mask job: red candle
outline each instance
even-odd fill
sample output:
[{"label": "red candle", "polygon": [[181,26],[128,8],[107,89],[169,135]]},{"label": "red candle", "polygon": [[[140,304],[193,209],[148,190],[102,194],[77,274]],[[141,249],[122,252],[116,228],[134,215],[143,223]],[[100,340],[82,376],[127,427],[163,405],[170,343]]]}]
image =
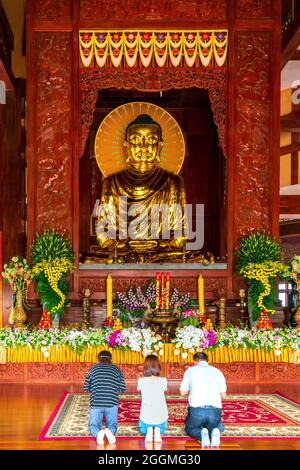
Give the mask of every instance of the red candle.
[{"label": "red candle", "polygon": [[156,275],[156,310],[158,310],[160,305],[160,273],[157,272]]},{"label": "red candle", "polygon": [[165,277],[164,273],[161,273],[161,303],[160,307],[162,311],[165,307]]},{"label": "red candle", "polygon": [[165,302],[166,310],[169,310],[169,302],[170,286],[170,274],[168,271],[166,274],[166,285]]}]

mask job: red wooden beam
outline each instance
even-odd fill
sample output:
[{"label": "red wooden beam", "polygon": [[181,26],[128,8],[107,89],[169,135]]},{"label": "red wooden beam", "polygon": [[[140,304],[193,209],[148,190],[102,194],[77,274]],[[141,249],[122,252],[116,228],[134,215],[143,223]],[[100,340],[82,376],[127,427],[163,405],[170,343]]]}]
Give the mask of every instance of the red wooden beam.
[{"label": "red wooden beam", "polygon": [[288,130],[292,129],[296,131],[300,131],[300,113],[296,112],[293,112],[286,115],[282,116],[281,116],[280,120],[281,126],[281,130]]},{"label": "red wooden beam", "polygon": [[300,151],[300,142],[298,142],[285,146],[281,147],[280,149],[280,153],[281,157],[283,155],[291,154],[289,153]]},{"label": "red wooden beam", "polygon": [[280,198],[280,214],[300,214],[300,194],[298,195],[281,195]]}]

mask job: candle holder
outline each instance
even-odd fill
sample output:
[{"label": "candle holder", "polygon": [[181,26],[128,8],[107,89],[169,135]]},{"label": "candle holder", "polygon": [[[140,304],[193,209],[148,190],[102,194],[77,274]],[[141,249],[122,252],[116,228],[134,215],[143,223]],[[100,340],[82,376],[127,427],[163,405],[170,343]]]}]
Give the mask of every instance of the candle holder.
[{"label": "candle holder", "polygon": [[226,299],[223,297],[221,297],[217,303],[218,309],[218,321],[220,329],[225,329],[226,327]]},{"label": "candle holder", "polygon": [[186,244],[185,242],[183,246],[182,257],[182,263],[186,263]]},{"label": "candle holder", "polygon": [[83,302],[82,300],[83,306],[83,316],[82,325],[81,323],[82,328],[87,328],[91,327],[90,318],[90,298],[92,294],[92,291],[89,289],[84,289],[82,290]]},{"label": "candle holder", "polygon": [[239,312],[240,310],[240,318],[242,323],[248,326],[250,325],[249,321],[248,312],[246,306],[247,306],[245,298],[246,294],[244,289],[240,289],[239,292],[240,301],[238,305],[240,307]]},{"label": "candle holder", "polygon": [[117,247],[117,245],[116,243],[114,250],[113,263],[118,263]]}]

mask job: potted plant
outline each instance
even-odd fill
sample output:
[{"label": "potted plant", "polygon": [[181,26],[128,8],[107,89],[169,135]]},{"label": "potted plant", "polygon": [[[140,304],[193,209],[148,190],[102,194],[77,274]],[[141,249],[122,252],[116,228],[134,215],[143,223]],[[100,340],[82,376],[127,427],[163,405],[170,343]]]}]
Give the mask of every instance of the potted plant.
[{"label": "potted plant", "polygon": [[283,266],[280,261],[281,257],[280,246],[278,242],[265,233],[258,232],[242,238],[237,253],[236,271],[247,281],[248,287],[248,308],[250,325],[257,321],[261,313],[265,311],[269,315],[274,313],[275,291],[275,278],[283,271]]},{"label": "potted plant", "polygon": [[64,308],[68,301],[68,297],[69,289],[66,280],[67,273],[72,272],[74,267],[73,265],[74,257],[72,248],[68,239],[54,230],[47,230],[40,234],[36,235],[31,247],[33,271],[37,281],[37,290],[40,296],[43,309],[48,311],[51,316],[53,326],[57,327],[64,310]]}]

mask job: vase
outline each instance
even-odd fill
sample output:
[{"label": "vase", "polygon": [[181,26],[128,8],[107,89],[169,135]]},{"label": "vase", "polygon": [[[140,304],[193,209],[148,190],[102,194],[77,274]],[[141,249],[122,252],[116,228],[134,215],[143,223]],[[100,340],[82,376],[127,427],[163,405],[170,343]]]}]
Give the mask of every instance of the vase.
[{"label": "vase", "polygon": [[295,305],[295,310],[294,314],[295,326],[297,329],[300,329],[300,293],[298,289],[297,288],[297,293]]},{"label": "vase", "polygon": [[257,322],[257,320],[254,320],[253,317],[253,309],[250,300],[250,295],[251,289],[249,286],[247,296],[247,302],[248,314],[249,324],[250,328],[254,327]]},{"label": "vase", "polygon": [[9,321],[11,323],[13,323],[13,327],[23,329],[25,328],[25,322],[27,317],[23,305],[23,294],[22,290],[20,290],[16,292],[15,304],[15,306],[13,302],[13,308],[12,306],[13,314],[11,311],[11,315]]},{"label": "vase", "polygon": [[[290,314],[290,318],[289,323],[292,328],[296,328],[300,326],[299,315],[300,315],[299,310],[300,306],[299,299],[299,292],[298,292],[296,283],[292,279],[291,283],[293,288],[289,291],[288,296],[288,309]],[[297,314],[298,321],[296,320],[296,316]]]},{"label": "vase", "polygon": [[11,306],[10,315],[8,321],[12,327],[15,321],[15,310],[16,298],[16,294],[13,294],[12,297],[12,302]]},{"label": "vase", "polygon": [[60,315],[58,314],[53,314],[55,315],[51,315],[52,323],[52,327],[55,328],[59,328],[60,319]]}]

